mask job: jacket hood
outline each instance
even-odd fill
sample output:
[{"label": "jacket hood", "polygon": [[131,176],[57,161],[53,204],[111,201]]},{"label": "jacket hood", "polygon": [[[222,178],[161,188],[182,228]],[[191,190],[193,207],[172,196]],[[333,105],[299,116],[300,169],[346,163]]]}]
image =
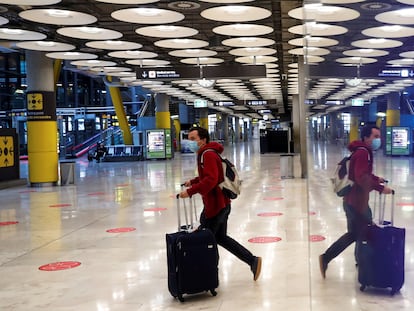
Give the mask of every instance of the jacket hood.
[{"label": "jacket hood", "polygon": [[199,153],[201,154],[204,150],[209,149],[213,149],[219,153],[220,155],[224,150],[224,146],[217,142],[209,142],[201,148],[200,147]]},{"label": "jacket hood", "polygon": [[348,146],[349,151],[353,152],[354,151],[358,148],[360,147],[364,147],[370,150],[371,150],[371,147],[364,142],[359,140],[358,140],[351,142]]}]

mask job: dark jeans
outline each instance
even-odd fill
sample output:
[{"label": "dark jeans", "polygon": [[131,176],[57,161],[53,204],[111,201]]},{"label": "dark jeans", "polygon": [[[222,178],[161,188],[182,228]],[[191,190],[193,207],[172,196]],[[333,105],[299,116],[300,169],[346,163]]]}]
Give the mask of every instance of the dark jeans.
[{"label": "dark jeans", "polygon": [[232,238],[227,235],[227,225],[228,217],[232,208],[228,205],[217,215],[215,217],[206,219],[203,212],[200,217],[200,221],[201,227],[210,229],[212,231],[216,238],[217,243],[224,248],[246,263],[251,266],[254,261],[254,257],[252,253]]},{"label": "dark jeans", "polygon": [[[324,259],[327,264],[341,253],[349,246],[358,239],[358,237],[362,235],[367,227],[367,225],[372,223],[372,213],[369,207],[366,210],[364,214],[357,213],[354,208],[344,202],[343,205],[347,220],[347,232],[343,235],[335,242],[328,248],[324,254]],[[357,257],[354,258],[358,261]]]}]

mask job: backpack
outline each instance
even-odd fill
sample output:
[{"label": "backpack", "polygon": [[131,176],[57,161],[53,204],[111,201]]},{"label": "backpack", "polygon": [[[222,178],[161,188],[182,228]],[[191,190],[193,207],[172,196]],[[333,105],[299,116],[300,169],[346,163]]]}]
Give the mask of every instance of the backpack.
[{"label": "backpack", "polygon": [[203,156],[205,152],[210,151],[214,151],[220,158],[222,162],[222,165],[224,180],[218,185],[222,191],[225,196],[231,199],[236,199],[241,192],[241,185],[242,181],[239,177],[238,171],[232,162],[226,158],[221,156],[218,152],[213,149],[206,149],[201,155],[201,164],[203,167]]},{"label": "backpack", "polygon": [[[349,155],[345,157],[338,163],[332,178],[331,179],[333,190],[339,197],[343,197],[347,195],[350,191],[354,183],[355,182],[349,179],[349,167],[351,158],[354,152]],[[356,149],[365,149],[368,151],[365,147],[359,147]],[[369,158],[369,151],[368,156]]]}]

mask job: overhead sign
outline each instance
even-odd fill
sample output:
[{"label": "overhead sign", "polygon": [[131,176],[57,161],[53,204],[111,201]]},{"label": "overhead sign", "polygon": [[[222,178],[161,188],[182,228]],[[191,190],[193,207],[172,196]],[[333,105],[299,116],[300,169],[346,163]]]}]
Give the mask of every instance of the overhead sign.
[{"label": "overhead sign", "polygon": [[217,106],[233,106],[236,104],[232,101],[217,101],[219,102],[215,102],[214,105]]},{"label": "overhead sign", "polygon": [[393,77],[410,78],[414,77],[414,71],[413,69],[403,68],[393,68],[391,69],[385,69],[381,70],[378,76],[383,77]]},{"label": "overhead sign", "polygon": [[233,78],[246,79],[266,77],[266,69],[265,65],[224,65],[222,66],[190,66],[168,67],[137,68],[136,71],[137,79],[152,80],[161,80],[184,79],[212,79]]}]

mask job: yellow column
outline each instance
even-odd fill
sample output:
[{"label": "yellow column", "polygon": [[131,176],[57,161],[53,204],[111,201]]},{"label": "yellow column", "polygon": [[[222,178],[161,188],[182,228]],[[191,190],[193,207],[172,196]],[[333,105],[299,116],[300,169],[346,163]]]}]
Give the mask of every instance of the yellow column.
[{"label": "yellow column", "polygon": [[159,93],[155,95],[156,110],[157,110],[155,115],[156,127],[158,129],[170,129],[171,127],[171,121],[169,107],[169,97],[165,94]]},{"label": "yellow column", "polygon": [[208,108],[198,108],[201,109],[200,114],[199,122],[201,127],[207,129],[208,131]]},{"label": "yellow column", "polygon": [[[123,104],[120,90],[118,87],[110,86],[109,85],[109,89],[111,97],[118,120],[120,129],[122,130],[123,138],[125,146],[126,145],[133,145],[133,140],[129,125],[127,119],[125,111]],[[111,80],[110,76],[107,80]]]},{"label": "yellow column", "polygon": [[349,142],[360,139],[359,138],[359,117],[351,114],[351,120],[349,138]]},{"label": "yellow column", "polygon": [[27,130],[29,169],[29,182],[32,186],[44,183],[50,183],[54,184],[58,182],[58,136],[56,114],[56,105],[55,84],[53,66],[53,60],[45,56],[45,52],[31,51],[26,51],[27,77],[28,90],[27,93]]},{"label": "yellow column", "polygon": [[399,126],[400,124],[400,110],[388,109],[387,108],[386,115],[386,126]]}]

